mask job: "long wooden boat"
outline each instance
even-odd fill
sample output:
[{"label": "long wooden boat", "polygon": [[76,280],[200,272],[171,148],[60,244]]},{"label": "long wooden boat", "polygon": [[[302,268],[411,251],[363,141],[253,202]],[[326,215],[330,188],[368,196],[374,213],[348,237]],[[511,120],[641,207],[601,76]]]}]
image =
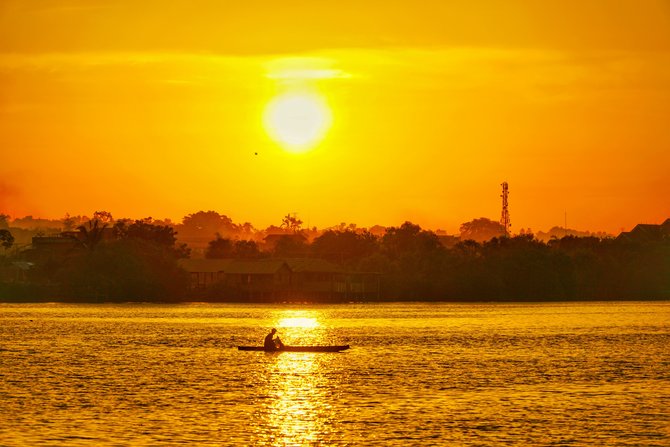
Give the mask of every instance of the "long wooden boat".
[{"label": "long wooden boat", "polygon": [[[268,352],[338,352],[349,349],[351,347],[348,345],[332,345],[330,346],[284,346],[283,348]],[[238,346],[238,350],[243,351],[265,351],[264,346]]]}]

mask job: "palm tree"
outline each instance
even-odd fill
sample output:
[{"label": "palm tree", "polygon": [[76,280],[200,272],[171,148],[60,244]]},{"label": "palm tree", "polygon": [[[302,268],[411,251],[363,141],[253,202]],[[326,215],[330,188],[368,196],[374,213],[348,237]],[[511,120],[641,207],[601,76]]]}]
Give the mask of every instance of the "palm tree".
[{"label": "palm tree", "polygon": [[94,219],[89,221],[87,225],[81,225],[77,228],[81,235],[80,239],[83,245],[90,250],[94,250],[96,246],[100,243],[103,237],[103,233],[104,229],[108,226],[108,223],[101,224],[99,219]]}]

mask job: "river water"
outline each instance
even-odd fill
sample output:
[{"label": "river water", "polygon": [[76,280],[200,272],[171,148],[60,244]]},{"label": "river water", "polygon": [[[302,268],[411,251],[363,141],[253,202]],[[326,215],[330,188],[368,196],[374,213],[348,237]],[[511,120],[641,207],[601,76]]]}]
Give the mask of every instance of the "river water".
[{"label": "river water", "polygon": [[[670,302],[629,302],[625,303],[470,304],[409,303],[326,305],[122,305],[0,304],[0,446],[176,446],[296,446],[319,445],[348,446],[470,446],[670,446]],[[237,345],[259,345],[272,326],[287,344],[351,344],[351,350],[340,353],[273,353],[237,351]]]}]

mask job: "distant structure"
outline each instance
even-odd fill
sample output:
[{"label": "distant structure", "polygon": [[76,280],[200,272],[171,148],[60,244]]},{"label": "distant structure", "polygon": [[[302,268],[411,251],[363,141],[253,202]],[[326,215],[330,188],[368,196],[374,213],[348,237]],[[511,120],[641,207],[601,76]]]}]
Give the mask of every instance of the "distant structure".
[{"label": "distant structure", "polygon": [[502,201],[502,211],[500,223],[504,228],[505,236],[509,236],[510,232],[511,224],[509,211],[508,204],[508,200],[509,190],[507,181],[501,184],[502,188],[502,195],[501,193]]},{"label": "distant structure", "polygon": [[664,240],[670,240],[670,218],[669,218],[660,225],[648,224],[638,224],[630,232],[621,232],[617,238],[619,240],[639,242],[654,242]]}]

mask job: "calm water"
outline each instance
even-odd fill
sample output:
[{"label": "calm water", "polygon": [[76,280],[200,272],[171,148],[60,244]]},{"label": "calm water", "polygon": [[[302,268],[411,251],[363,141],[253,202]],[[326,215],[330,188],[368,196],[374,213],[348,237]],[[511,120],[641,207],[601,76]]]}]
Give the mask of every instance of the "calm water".
[{"label": "calm water", "polygon": [[[670,302],[658,303],[498,304],[392,304],[317,306],[220,305],[198,304],[175,306],[137,305],[0,305],[0,446],[141,445],[152,446],[197,445],[333,445],[428,446],[433,445],[670,446]],[[351,344],[352,350],[340,354],[239,352],[234,348],[241,344],[260,344],[267,330],[274,326],[287,344]]]}]

